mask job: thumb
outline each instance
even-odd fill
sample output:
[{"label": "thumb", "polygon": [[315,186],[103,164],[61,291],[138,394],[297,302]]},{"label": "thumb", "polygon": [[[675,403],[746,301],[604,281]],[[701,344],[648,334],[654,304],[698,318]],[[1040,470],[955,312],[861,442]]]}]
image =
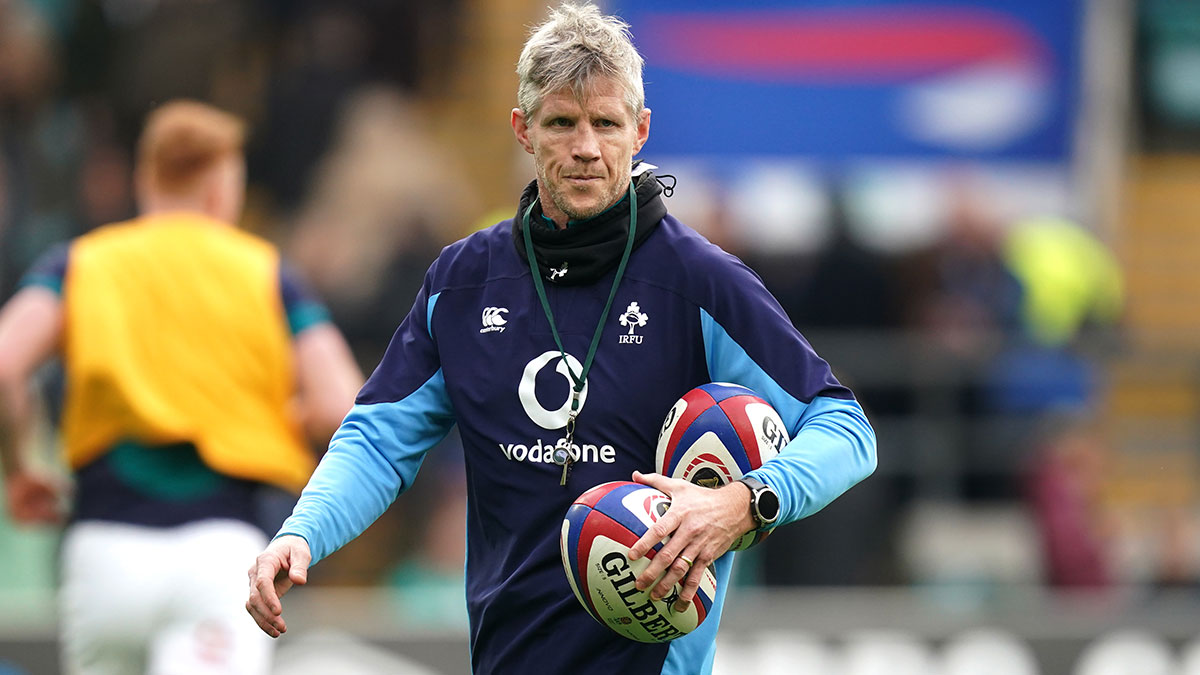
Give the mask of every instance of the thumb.
[{"label": "thumb", "polygon": [[289,578],[295,585],[304,585],[307,580],[307,575],[309,563],[309,557],[294,553],[291,559],[289,567]]},{"label": "thumb", "polygon": [[638,471],[634,471],[632,476],[634,481],[645,485],[662,489],[662,484],[666,479],[665,477],[657,473],[644,474]]}]

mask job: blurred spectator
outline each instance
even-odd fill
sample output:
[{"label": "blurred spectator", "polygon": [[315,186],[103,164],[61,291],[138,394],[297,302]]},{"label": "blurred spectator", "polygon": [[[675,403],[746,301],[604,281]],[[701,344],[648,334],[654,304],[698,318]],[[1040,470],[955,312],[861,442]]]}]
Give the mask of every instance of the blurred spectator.
[{"label": "blurred spectator", "polygon": [[970,362],[982,356],[999,335],[1013,334],[1022,290],[1003,257],[1003,226],[990,212],[984,200],[974,193],[964,179],[957,179],[951,187],[947,234],[932,246],[909,256],[902,264],[903,297],[906,301],[905,315],[909,323],[951,357]]},{"label": "blurred spectator", "polygon": [[1004,243],[1006,263],[1020,282],[1024,290],[1020,310],[1022,325],[1032,341],[1051,347],[1067,345],[1088,328],[1112,326],[1120,318],[1123,300],[1123,283],[1119,264],[1105,245],[1081,225],[1062,218],[1036,218],[1019,222],[1012,227]]},{"label": "blurred spectator", "polygon": [[93,139],[84,152],[78,178],[78,217],[82,232],[103,224],[127,219],[133,215],[133,197],[131,189],[132,166],[128,154],[116,144],[101,137]]},{"label": "blurred spectator", "polygon": [[1103,587],[1113,582],[1108,551],[1110,544],[1103,518],[1102,485],[1104,477],[1106,449],[1092,426],[1077,417],[1055,416],[1044,421],[1030,470],[1027,495],[1039,532],[1046,581],[1054,586],[1075,587]]},{"label": "blurred spectator", "polygon": [[1,193],[0,239],[0,298],[13,290],[17,277],[47,245],[76,233],[70,217],[72,177],[80,134],[79,121],[70,108],[56,105],[53,97],[59,74],[54,38],[42,16],[30,6],[20,1],[0,2],[0,166]]},{"label": "blurred spectator", "polygon": [[[1118,264],[1104,245],[1080,225],[1062,219],[1042,218],[1016,223],[1005,240],[1005,261],[1022,286],[1019,333],[997,357],[988,372],[989,401],[996,409],[1033,415],[1042,430],[1035,440],[1028,495],[1040,529],[1048,583],[1059,586],[1097,587],[1116,582],[1111,550],[1115,549],[1113,525],[1104,521],[1103,489],[1107,450],[1093,425],[1081,418],[1096,407],[1100,379],[1094,351],[1080,341],[1096,328],[1111,328],[1121,316],[1123,285]],[[1161,547],[1163,556],[1172,560],[1169,537]]]},{"label": "blurred spectator", "polygon": [[314,167],[330,146],[342,105],[348,96],[367,81],[367,54],[371,25],[368,19],[346,7],[330,4],[316,6],[301,13],[283,32],[274,72],[267,86],[261,132],[251,150],[251,170],[269,190],[283,213],[291,212],[303,201]]},{"label": "blurred spectator", "polygon": [[928,458],[925,474],[913,477],[917,482],[936,483],[942,495],[976,500],[1017,498],[1021,491],[1016,477],[1022,454],[1014,449],[1024,442],[1026,419],[1001,417],[1002,412],[988,398],[988,389],[983,378],[999,349],[1019,335],[1019,310],[1023,289],[1004,258],[1004,226],[994,203],[969,173],[958,172],[948,175],[945,234],[931,245],[903,256],[898,263],[904,321],[917,336],[909,413],[924,416],[934,415],[938,424],[935,450],[917,449]]},{"label": "blurred spectator", "polygon": [[1164,0],[1142,0],[1135,4],[1137,16],[1137,102],[1139,129],[1138,139],[1143,148],[1151,152],[1197,151],[1200,147],[1200,103],[1195,84],[1200,74],[1200,7],[1193,3]]},{"label": "blurred spectator", "polygon": [[29,118],[51,92],[57,75],[57,68],[49,28],[39,13],[19,0],[11,0],[0,4],[0,107],[7,122]]},{"label": "blurred spectator", "polygon": [[355,93],[344,108],[334,146],[318,167],[309,196],[296,218],[289,252],[324,297],[328,298],[336,322],[342,326],[361,359],[371,363],[381,355],[395,327],[402,321],[427,269],[442,245],[465,230],[477,214],[474,194],[452,157],[431,140],[428,129],[413,101],[393,89],[372,86]]},{"label": "blurred spectator", "polygon": [[[833,237],[817,254],[810,277],[798,293],[784,295],[795,300],[793,320],[801,329],[850,329],[889,330],[897,328],[900,322],[899,300],[888,261],[877,251],[864,247],[851,235],[844,195],[835,189],[831,197],[830,228]],[[781,296],[781,301],[788,309],[787,301]]]},{"label": "blurred spectator", "polygon": [[[115,115],[117,137],[123,142],[131,144],[147,111],[159,102],[179,97],[214,100],[214,78],[229,57],[242,54],[242,47],[255,39],[254,4],[230,0],[175,0],[171,2],[153,2],[146,0],[120,2],[100,1],[101,14],[90,18],[103,22],[97,38],[103,46],[90,46],[111,59],[111,69],[104,94]],[[225,108],[249,117],[248,101],[220,101]]]},{"label": "blurred spectator", "polygon": [[1081,226],[1063,219],[1041,218],[1014,224],[1004,243],[1004,261],[1022,288],[1019,310],[1019,330],[991,365],[987,378],[989,384],[988,401],[994,409],[1035,414],[1061,408],[1083,409],[1093,405],[1099,378],[1093,354],[1086,353],[1080,339],[1112,328],[1122,315],[1123,285],[1119,264],[1104,245]]},{"label": "blurred spectator", "polygon": [[261,136],[252,149],[252,171],[270,190],[285,216],[303,205],[318,162],[334,142],[344,103],[363,87],[372,83],[413,95],[427,88],[437,90],[449,82],[455,49],[461,0],[391,2],[387,0],[308,0],[304,2],[273,2],[270,8],[280,35],[265,96]]}]

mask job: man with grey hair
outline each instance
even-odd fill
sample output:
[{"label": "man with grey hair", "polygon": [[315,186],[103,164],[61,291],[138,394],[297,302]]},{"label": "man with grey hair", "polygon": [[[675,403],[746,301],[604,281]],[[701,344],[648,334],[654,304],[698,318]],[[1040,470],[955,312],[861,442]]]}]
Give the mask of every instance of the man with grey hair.
[{"label": "man with grey hair", "polygon": [[[531,35],[518,61],[519,93],[510,121],[518,142],[534,158],[535,178],[522,193],[516,216],[448,246],[429,269],[423,288],[278,536],[251,566],[248,609],[269,636],[285,632],[280,595],[307,578],[307,568],[362,532],[413,480],[425,453],[457,423],[465,450],[468,496],[466,583],[474,673],[710,673],[715,636],[732,563],[731,544],[751,530],[764,530],[811,515],[873,471],[876,438],[860,406],[798,332],[753,272],[667,213],[662,186],[646,164],[633,159],[648,139],[650,115],[643,102],[642,63],[625,24],[590,5],[565,4]],[[560,560],[559,539],[564,515],[576,497],[597,484],[630,478],[668,493],[672,506],[633,548],[629,557],[648,559],[635,583],[666,611],[687,610],[708,567],[717,578],[718,596],[699,629],[669,642],[649,644],[627,640],[594,621],[573,595]],[[734,382],[757,392],[777,409],[792,439],[775,458],[740,480],[714,490],[654,473],[656,440],[664,416],[681,394],[708,382]]]}]

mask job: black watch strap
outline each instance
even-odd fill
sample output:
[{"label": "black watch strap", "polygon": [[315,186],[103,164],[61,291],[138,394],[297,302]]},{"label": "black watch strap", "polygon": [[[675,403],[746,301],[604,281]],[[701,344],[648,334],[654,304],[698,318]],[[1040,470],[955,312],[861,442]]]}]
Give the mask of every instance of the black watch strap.
[{"label": "black watch strap", "polygon": [[750,476],[743,476],[737,480],[749,488],[751,493],[750,506],[751,514],[755,521],[758,531],[773,527],[778,518],[780,511],[780,501],[776,492],[769,486]]}]

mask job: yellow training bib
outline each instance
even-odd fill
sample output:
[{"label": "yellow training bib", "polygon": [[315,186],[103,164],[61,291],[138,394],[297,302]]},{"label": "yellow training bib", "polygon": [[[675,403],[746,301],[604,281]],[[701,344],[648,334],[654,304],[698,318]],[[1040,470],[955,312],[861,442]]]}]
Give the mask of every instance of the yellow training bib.
[{"label": "yellow training bib", "polygon": [[225,475],[269,483],[299,492],[315,464],[290,413],[295,386],[291,341],[280,293],[278,251],[267,241],[201,215],[182,212],[145,217],[100,228],[72,242],[63,291],[66,322],[64,348],[67,382],[64,434],[68,461],[74,469],[87,464],[124,438],[150,445],[192,442],[207,466]]}]

